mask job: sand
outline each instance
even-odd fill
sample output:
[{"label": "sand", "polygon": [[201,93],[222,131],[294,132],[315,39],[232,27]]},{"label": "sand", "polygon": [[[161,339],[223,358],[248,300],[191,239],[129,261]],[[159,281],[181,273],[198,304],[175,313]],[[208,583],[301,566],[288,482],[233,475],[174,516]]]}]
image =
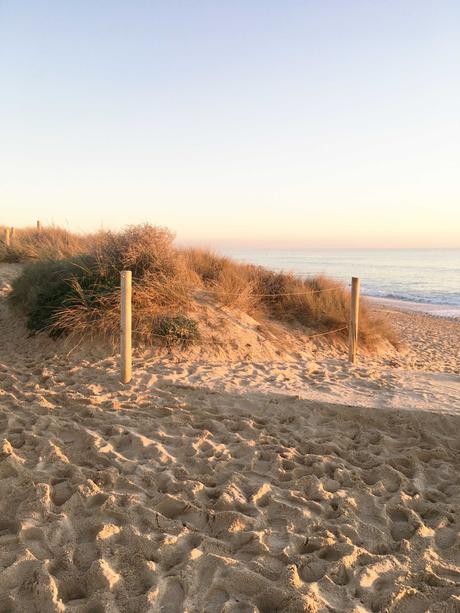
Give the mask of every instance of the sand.
[{"label": "sand", "polygon": [[[316,342],[283,360],[272,346],[265,349],[273,358],[242,361],[193,356],[188,360],[143,354],[136,357],[133,382],[126,387],[117,382],[117,359],[99,350],[78,349],[66,356],[64,346],[41,335],[29,339],[22,323],[9,312],[3,299],[0,303],[1,346],[0,353],[0,611],[161,612],[388,611],[406,613],[460,611],[460,428],[459,323],[423,315],[392,312],[390,316],[404,332],[407,344],[403,352],[361,357],[358,365],[350,368],[341,349]],[[4,298],[18,267],[0,266],[0,287]]]}]

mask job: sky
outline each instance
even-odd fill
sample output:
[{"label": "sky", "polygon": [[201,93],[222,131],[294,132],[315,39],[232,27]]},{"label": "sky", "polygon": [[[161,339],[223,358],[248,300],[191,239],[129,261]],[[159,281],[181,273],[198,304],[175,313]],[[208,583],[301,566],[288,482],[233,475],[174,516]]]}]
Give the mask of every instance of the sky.
[{"label": "sky", "polygon": [[35,224],[35,219],[81,231],[147,222],[172,228],[180,243],[208,246],[283,248],[334,247],[460,247],[460,3],[456,0],[194,0],[102,0],[44,1],[0,0],[0,224],[16,226]]}]

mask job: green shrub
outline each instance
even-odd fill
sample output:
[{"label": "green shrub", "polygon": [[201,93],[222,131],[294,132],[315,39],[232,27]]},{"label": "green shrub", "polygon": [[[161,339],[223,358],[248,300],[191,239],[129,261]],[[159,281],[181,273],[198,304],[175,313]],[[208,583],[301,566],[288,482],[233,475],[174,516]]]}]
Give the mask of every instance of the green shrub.
[{"label": "green shrub", "polygon": [[155,334],[163,337],[167,345],[175,345],[186,346],[198,341],[200,337],[197,322],[194,320],[185,316],[179,315],[180,316],[168,317],[162,317],[158,319],[155,328]]},{"label": "green shrub", "polygon": [[[99,335],[114,341],[118,335],[120,270],[127,269],[132,270],[134,287],[133,302],[135,324],[144,340],[150,340],[147,332],[157,311],[167,307],[187,304],[188,284],[184,278],[182,261],[172,246],[173,236],[168,230],[147,225],[128,227],[123,232],[101,232],[87,238],[85,255],[59,259],[51,257],[27,264],[19,278],[14,282],[9,301],[26,315],[28,328],[33,332],[46,330],[51,336],[70,335],[75,337]],[[43,236],[38,234],[24,232],[22,238],[27,240],[31,237],[38,242]],[[54,229],[55,236],[60,236],[58,229]]]},{"label": "green shrub", "polygon": [[56,319],[57,314],[77,301],[81,299],[83,292],[86,301],[95,302],[102,296],[114,291],[117,286],[115,278],[101,277],[97,268],[95,259],[90,256],[83,256],[70,260],[50,260],[32,263],[27,265],[20,276],[13,281],[13,289],[10,295],[10,302],[27,316],[27,328],[33,332],[48,330],[52,336],[58,336],[68,331],[64,327],[59,325]]}]

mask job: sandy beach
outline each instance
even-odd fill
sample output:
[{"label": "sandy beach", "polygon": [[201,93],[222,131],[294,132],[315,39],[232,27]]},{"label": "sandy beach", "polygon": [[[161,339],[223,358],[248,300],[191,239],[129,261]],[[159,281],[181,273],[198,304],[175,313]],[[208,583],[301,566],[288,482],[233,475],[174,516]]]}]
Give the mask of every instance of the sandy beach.
[{"label": "sandy beach", "polygon": [[118,360],[101,349],[78,348],[69,353],[64,344],[40,335],[29,337],[23,323],[9,311],[5,301],[18,266],[0,266],[0,432],[0,611],[79,612],[200,612],[245,613],[285,611],[342,612],[454,613],[460,611],[460,321],[384,309],[400,333],[403,348],[374,355],[360,354],[357,366],[349,366],[344,348],[319,340],[281,352],[278,344],[260,343],[250,318],[244,320],[232,354],[175,356],[147,353],[135,355],[133,382],[123,387],[118,381]]},{"label": "sandy beach", "polygon": [[460,613],[460,80],[460,2],[268,2],[0,2],[1,132],[0,215],[0,613]]}]

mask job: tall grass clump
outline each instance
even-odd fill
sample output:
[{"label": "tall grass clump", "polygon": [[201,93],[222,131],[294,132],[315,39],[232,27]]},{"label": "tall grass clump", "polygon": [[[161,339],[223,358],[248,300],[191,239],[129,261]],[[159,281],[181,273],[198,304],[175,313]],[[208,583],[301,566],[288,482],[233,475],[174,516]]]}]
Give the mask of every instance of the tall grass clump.
[{"label": "tall grass clump", "polygon": [[28,328],[33,332],[46,330],[53,336],[69,336],[79,338],[85,336],[99,336],[115,341],[119,331],[119,288],[120,270],[131,269],[133,276],[133,327],[138,337],[147,342],[157,336],[158,316],[165,313],[176,314],[190,305],[191,296],[190,273],[172,245],[173,235],[165,229],[144,225],[129,228],[121,232],[102,232],[88,239],[86,253],[72,258],[42,260],[26,265],[21,275],[14,281],[10,299],[11,303],[26,315]]},{"label": "tall grass clump", "polygon": [[87,249],[89,237],[80,235],[74,234],[62,228],[52,226],[43,228],[39,231],[35,228],[30,228],[16,229],[13,236],[10,239],[10,245],[7,247],[4,239],[6,228],[0,226],[0,235],[2,239],[0,242],[0,261],[11,263],[30,262],[28,261],[51,259],[60,259],[77,256],[83,254]]},{"label": "tall grass clump", "polygon": [[46,260],[35,262],[26,266],[20,276],[13,281],[13,290],[10,296],[10,303],[26,315],[28,328],[33,332],[40,331],[47,329],[52,336],[58,336],[62,333],[67,332],[67,327],[61,323],[56,314],[73,308],[77,301],[81,300],[88,304],[92,301],[95,305],[104,295],[109,295],[116,287],[111,279],[99,277],[94,258],[88,255],[75,257],[71,260]]},{"label": "tall grass clump", "polygon": [[[286,272],[275,272],[260,266],[236,262],[208,251],[198,250],[187,250],[186,255],[188,266],[196,272],[205,288],[212,293],[223,304],[257,316],[277,320],[297,328],[306,329],[308,333],[325,332],[341,329],[335,337],[347,338],[350,308],[350,291],[344,284],[321,275],[308,279],[302,279]],[[360,312],[360,341],[364,346],[372,347],[376,340],[385,339],[397,346],[398,340],[394,332],[385,320],[369,309],[366,302],[362,301]]]},{"label": "tall grass clump", "polygon": [[[174,236],[166,229],[145,224],[128,228],[120,232],[102,232],[82,237],[70,236],[56,228],[51,229],[42,242],[27,229],[16,249],[15,256],[21,261],[28,261],[19,277],[14,281],[10,299],[13,306],[25,314],[30,332],[47,331],[53,336],[87,337],[96,335],[116,342],[119,332],[120,270],[130,269],[133,276],[133,329],[138,341],[150,343],[163,338],[166,344],[183,346],[200,340],[199,323],[189,315],[199,312],[202,294],[208,297],[206,303],[246,313],[259,320],[276,320],[305,333],[324,332],[346,327],[348,323],[350,304],[349,290],[341,284],[321,276],[310,279],[301,279],[289,273],[277,273],[255,265],[240,263],[205,250],[176,248],[173,243]],[[360,337],[363,344],[370,347],[379,338],[395,341],[390,329],[363,303],[360,315]],[[344,330],[337,333],[344,340],[348,332]]]}]

